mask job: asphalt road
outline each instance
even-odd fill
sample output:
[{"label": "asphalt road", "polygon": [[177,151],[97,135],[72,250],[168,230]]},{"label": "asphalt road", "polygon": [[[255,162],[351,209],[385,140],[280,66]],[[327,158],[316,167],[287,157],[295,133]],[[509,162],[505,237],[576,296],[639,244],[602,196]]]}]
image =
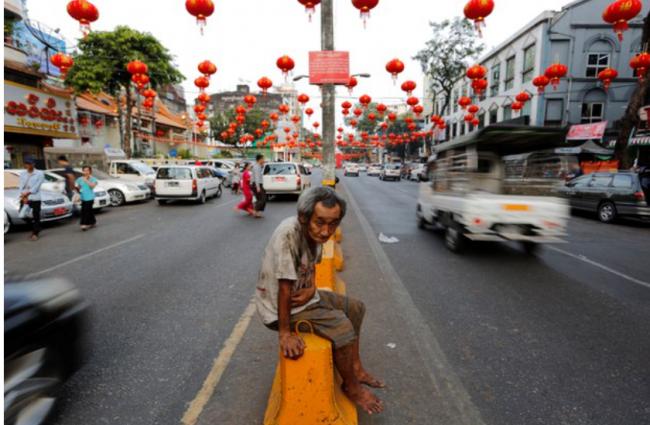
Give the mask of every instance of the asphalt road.
[{"label": "asphalt road", "polygon": [[[352,295],[363,298],[369,310],[363,346],[368,366],[387,380],[390,388],[381,394],[390,410],[378,417],[361,416],[360,424],[597,424],[650,424],[650,297],[649,276],[650,226],[634,223],[603,225],[588,216],[572,218],[569,244],[544,249],[536,258],[527,256],[515,246],[498,244],[476,245],[461,257],[447,251],[439,234],[418,229],[414,218],[418,184],[385,182],[365,176],[343,179],[342,193],[355,203],[344,223],[344,247],[348,270],[343,274]],[[54,424],[178,424],[213,368],[215,359],[241,319],[253,293],[261,253],[276,224],[295,212],[295,199],[287,198],[270,203],[265,220],[254,220],[231,211],[238,199],[227,194],[205,205],[177,204],[161,207],[152,202],[113,209],[98,216],[98,228],[83,234],[74,223],[48,225],[38,243],[27,241],[28,232],[11,232],[5,240],[5,268],[9,273],[67,277],[77,285],[91,305],[88,363],[66,384]],[[199,425],[260,423],[277,356],[274,336],[253,319],[200,415]],[[379,246],[375,237],[381,232],[399,239],[397,244]]]}]

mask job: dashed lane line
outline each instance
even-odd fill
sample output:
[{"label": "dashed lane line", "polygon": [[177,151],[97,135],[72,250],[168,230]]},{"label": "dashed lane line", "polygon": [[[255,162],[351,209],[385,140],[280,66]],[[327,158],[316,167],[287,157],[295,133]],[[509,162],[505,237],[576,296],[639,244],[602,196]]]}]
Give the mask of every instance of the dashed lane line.
[{"label": "dashed lane line", "polygon": [[27,275],[27,278],[34,278],[61,268],[80,261],[86,259],[95,255],[117,247],[123,245],[133,242],[145,236],[145,234],[140,234],[133,237],[113,244],[88,253],[58,264],[55,266]]}]

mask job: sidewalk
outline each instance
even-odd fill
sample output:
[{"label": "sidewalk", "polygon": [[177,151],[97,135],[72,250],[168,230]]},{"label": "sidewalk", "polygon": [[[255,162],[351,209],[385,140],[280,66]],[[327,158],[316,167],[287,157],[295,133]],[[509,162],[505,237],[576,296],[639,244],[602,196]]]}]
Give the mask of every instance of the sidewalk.
[{"label": "sidewalk", "polygon": [[[385,401],[385,413],[371,417],[359,411],[359,424],[473,424],[481,424],[480,418],[473,416],[472,405],[460,395],[453,378],[447,379],[445,361],[431,355],[430,341],[417,341],[428,337],[419,333],[422,324],[412,318],[419,313],[402,311],[411,307],[403,301],[407,293],[396,296],[396,287],[377,254],[377,241],[369,242],[367,222],[356,215],[358,210],[354,204],[349,207],[343,226],[343,248],[347,270],[340,275],[347,284],[348,295],[361,299],[366,303],[367,311],[361,340],[362,354],[366,368],[372,373],[386,381],[388,387],[375,393]],[[213,394],[199,418],[198,425],[229,425],[261,424],[278,359],[277,335],[263,327],[256,314]],[[431,330],[427,328],[426,334],[430,335]]]}]

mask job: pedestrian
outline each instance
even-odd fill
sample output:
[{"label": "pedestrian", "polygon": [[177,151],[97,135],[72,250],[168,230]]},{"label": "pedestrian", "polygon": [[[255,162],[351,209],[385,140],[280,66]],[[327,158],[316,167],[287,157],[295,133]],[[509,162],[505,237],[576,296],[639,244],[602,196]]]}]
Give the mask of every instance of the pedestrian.
[{"label": "pedestrian", "polygon": [[244,200],[238,204],[235,210],[239,210],[247,212],[249,215],[254,216],[255,214],[253,200],[253,193],[251,187],[251,182],[250,163],[244,163],[243,168],[241,186],[242,191],[244,195]]},{"label": "pedestrian", "polygon": [[316,187],[305,192],[298,200],[297,215],[284,220],[275,231],[264,252],[255,295],[257,310],[264,324],[269,328],[278,332],[280,351],[286,358],[297,359],[304,353],[305,345],[302,339],[290,331],[301,321],[310,321],[316,334],[332,342],[334,363],[343,380],[342,388],[349,398],[369,414],[380,413],[383,409],[383,402],[361,384],[382,389],[385,384],[365,371],[360,360],[359,341],[361,326],[365,312],[365,305],[360,301],[331,292],[316,290],[315,267],[321,258],[322,247],[334,234],[346,212],[346,203],[332,188]]},{"label": "pedestrian", "polygon": [[240,164],[236,164],[231,174],[232,178],[231,189],[232,193],[236,195],[239,194],[241,175]]},{"label": "pedestrian", "polygon": [[94,213],[93,206],[95,197],[94,190],[98,183],[98,180],[92,176],[92,166],[84,166],[82,170],[83,175],[76,180],[76,188],[80,195],[81,203],[81,216],[80,223],[82,231],[85,231],[92,227],[96,227],[96,219]]},{"label": "pedestrian", "polygon": [[59,166],[63,168],[63,176],[65,179],[65,189],[66,195],[71,201],[74,196],[76,183],[75,182],[75,174],[73,169],[70,163],[65,155],[60,155],[58,159]]},{"label": "pedestrian", "polygon": [[265,156],[259,153],[256,157],[256,162],[253,167],[252,174],[252,185],[254,194],[256,199],[255,208],[255,218],[261,218],[266,206],[267,196],[263,184],[263,173],[265,162]]},{"label": "pedestrian", "polygon": [[32,232],[30,239],[34,241],[38,240],[41,229],[41,186],[44,181],[44,173],[40,170],[35,169],[35,162],[33,158],[25,158],[24,163],[25,170],[20,174],[20,187],[19,185],[21,208],[27,204],[32,212],[31,216],[24,219],[31,224]]}]

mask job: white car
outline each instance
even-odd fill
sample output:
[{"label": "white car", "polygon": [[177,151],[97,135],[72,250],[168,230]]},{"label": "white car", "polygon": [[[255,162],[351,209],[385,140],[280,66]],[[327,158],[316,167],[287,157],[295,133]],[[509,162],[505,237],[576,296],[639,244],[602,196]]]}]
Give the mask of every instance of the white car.
[{"label": "white car", "polygon": [[116,160],[111,161],[108,174],[113,178],[118,177],[132,184],[138,185],[144,183],[150,189],[152,189],[155,176],[155,170],[139,160]]},{"label": "white car", "polygon": [[285,162],[274,162],[265,164],[263,176],[264,188],[267,193],[272,195],[279,194],[291,194],[300,195],[305,190],[311,187],[311,180],[310,173],[306,170],[302,164]]},{"label": "white car", "polygon": [[423,164],[417,164],[412,167],[410,173],[407,180],[419,182],[425,180],[426,168],[427,167]]},{"label": "white car", "polygon": [[[46,172],[48,171],[44,171],[44,181],[41,186],[41,189],[52,192],[65,193],[65,180],[62,178],[59,179],[59,176],[53,177],[51,173]],[[4,173],[9,173],[19,178],[24,170],[20,169],[6,169]]]},{"label": "white car", "polygon": [[379,164],[372,164],[368,167],[367,171],[367,175],[370,176],[380,176],[382,169],[381,165]]},{"label": "white car", "polygon": [[345,165],[344,170],[344,176],[350,176],[352,175],[358,177],[360,172],[359,167],[357,164],[349,163]]},{"label": "white car", "polygon": [[[95,197],[93,205],[93,209],[98,211],[105,207],[110,206],[110,197],[108,193],[107,189],[100,184],[97,184],[93,190]],[[44,171],[46,181],[56,183],[62,188],[62,192],[65,193],[65,178],[53,172],[49,171]],[[73,204],[75,212],[80,212],[80,204]]]},{"label": "white car", "polygon": [[[127,181],[117,178],[113,178],[101,171],[93,169],[92,173],[95,178],[99,181],[99,185],[108,192],[110,206],[120,206],[129,203],[147,200],[151,197],[151,192],[147,186],[143,183],[139,183]],[[47,170],[60,176],[64,177],[64,168]],[[75,178],[82,176],[82,170],[74,167]]]},{"label": "white car", "polygon": [[366,172],[368,171],[368,167],[367,164],[363,164],[359,165],[359,171],[362,172]]},{"label": "white car", "polygon": [[158,169],[155,181],[155,197],[159,204],[163,205],[172,200],[194,200],[204,205],[209,197],[220,197],[222,189],[222,180],[215,174],[211,168],[207,166],[175,165],[162,166]]},{"label": "white car", "polygon": [[390,163],[384,165],[381,171],[380,176],[380,180],[384,181],[391,180],[397,181],[401,181],[401,170],[402,166],[397,163]]}]

